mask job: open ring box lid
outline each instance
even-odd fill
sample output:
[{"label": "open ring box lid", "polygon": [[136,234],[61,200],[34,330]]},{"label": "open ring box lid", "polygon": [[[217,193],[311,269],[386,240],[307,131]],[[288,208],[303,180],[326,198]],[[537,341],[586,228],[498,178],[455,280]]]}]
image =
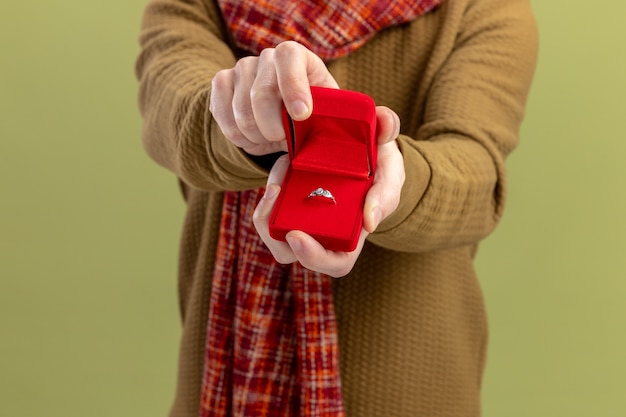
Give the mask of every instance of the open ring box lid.
[{"label": "open ring box lid", "polygon": [[[270,218],[269,231],[274,239],[285,241],[286,234],[293,230],[300,230],[310,235],[328,250],[351,252],[356,249],[363,222],[363,209],[366,194],[373,182],[377,154],[376,137],[376,108],[373,99],[362,93],[353,91],[315,87],[311,87],[313,102],[313,113],[306,121],[293,121],[283,108],[283,119],[291,162]],[[335,199],[310,194],[319,188],[328,190]]]}]

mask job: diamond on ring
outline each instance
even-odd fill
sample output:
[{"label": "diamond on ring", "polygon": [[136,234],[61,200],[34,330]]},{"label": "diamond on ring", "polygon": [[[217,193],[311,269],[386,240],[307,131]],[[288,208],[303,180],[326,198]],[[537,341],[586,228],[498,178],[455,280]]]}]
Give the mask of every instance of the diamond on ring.
[{"label": "diamond on ring", "polygon": [[321,197],[330,200],[333,204],[337,204],[335,198],[331,192],[329,190],[319,187],[314,190],[309,194],[307,198],[309,199],[317,197]]}]

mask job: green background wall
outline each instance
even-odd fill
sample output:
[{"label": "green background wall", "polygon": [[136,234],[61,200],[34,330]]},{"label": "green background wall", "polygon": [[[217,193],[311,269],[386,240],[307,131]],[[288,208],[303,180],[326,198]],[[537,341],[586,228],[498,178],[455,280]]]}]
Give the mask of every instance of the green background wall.
[{"label": "green background wall", "polygon": [[[141,149],[133,64],[138,49],[136,39],[144,0],[93,2],[63,0],[56,2],[3,2],[0,11],[0,416],[165,416],[173,393],[178,332],[175,278],[177,243],[183,209],[174,178],[148,160]],[[624,195],[626,148],[626,5],[616,0],[594,4],[580,0],[533,1],[541,33],[540,60],[518,151],[510,159],[510,193],[508,209],[500,228],[483,244],[477,262],[486,295],[491,327],[489,363],[484,384],[484,417],[551,417],[626,416],[626,199]]]}]

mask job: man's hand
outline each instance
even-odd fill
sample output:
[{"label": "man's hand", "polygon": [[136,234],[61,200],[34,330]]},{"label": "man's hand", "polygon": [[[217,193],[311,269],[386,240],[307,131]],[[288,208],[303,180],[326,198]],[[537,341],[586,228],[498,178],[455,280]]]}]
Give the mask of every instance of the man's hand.
[{"label": "man's hand", "polygon": [[233,68],[220,71],[213,77],[210,101],[210,111],[227,139],[251,155],[263,155],[287,150],[281,115],[283,102],[293,120],[306,120],[312,113],[312,99],[309,86],[338,88],[337,84],[320,58],[300,44],[292,41],[280,43],[276,48],[265,48],[258,57],[247,57],[239,60]]},{"label": "man's hand", "polygon": [[269,218],[290,162],[287,155],[280,157],[270,172],[265,194],[254,212],[254,224],[259,234],[277,261],[285,264],[298,261],[306,268],[335,277],[344,276],[351,271],[362,250],[366,237],[375,230],[381,221],[392,213],[399,204],[400,194],[405,178],[403,159],[395,140],[399,134],[400,124],[398,116],[387,107],[377,107],[378,162],[374,182],[367,194],[364,209],[364,224],[356,250],[352,252],[335,252],[326,250],[321,244],[307,234],[300,231],[291,231],[286,235],[287,242],[273,240],[269,234]]}]

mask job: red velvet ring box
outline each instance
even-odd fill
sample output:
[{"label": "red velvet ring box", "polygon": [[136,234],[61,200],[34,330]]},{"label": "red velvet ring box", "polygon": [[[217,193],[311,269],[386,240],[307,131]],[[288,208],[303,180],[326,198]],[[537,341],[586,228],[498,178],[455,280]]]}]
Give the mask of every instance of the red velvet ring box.
[{"label": "red velvet ring box", "polygon": [[366,194],[373,182],[377,156],[376,131],[376,108],[373,99],[362,93],[346,90],[311,87],[313,102],[313,113],[306,121],[293,121],[283,109],[283,119],[291,162],[281,187],[281,191],[271,214],[269,227],[271,236],[275,239],[285,241],[286,234],[294,229],[308,233],[329,250],[350,252],[356,249],[363,222],[363,209]]}]

